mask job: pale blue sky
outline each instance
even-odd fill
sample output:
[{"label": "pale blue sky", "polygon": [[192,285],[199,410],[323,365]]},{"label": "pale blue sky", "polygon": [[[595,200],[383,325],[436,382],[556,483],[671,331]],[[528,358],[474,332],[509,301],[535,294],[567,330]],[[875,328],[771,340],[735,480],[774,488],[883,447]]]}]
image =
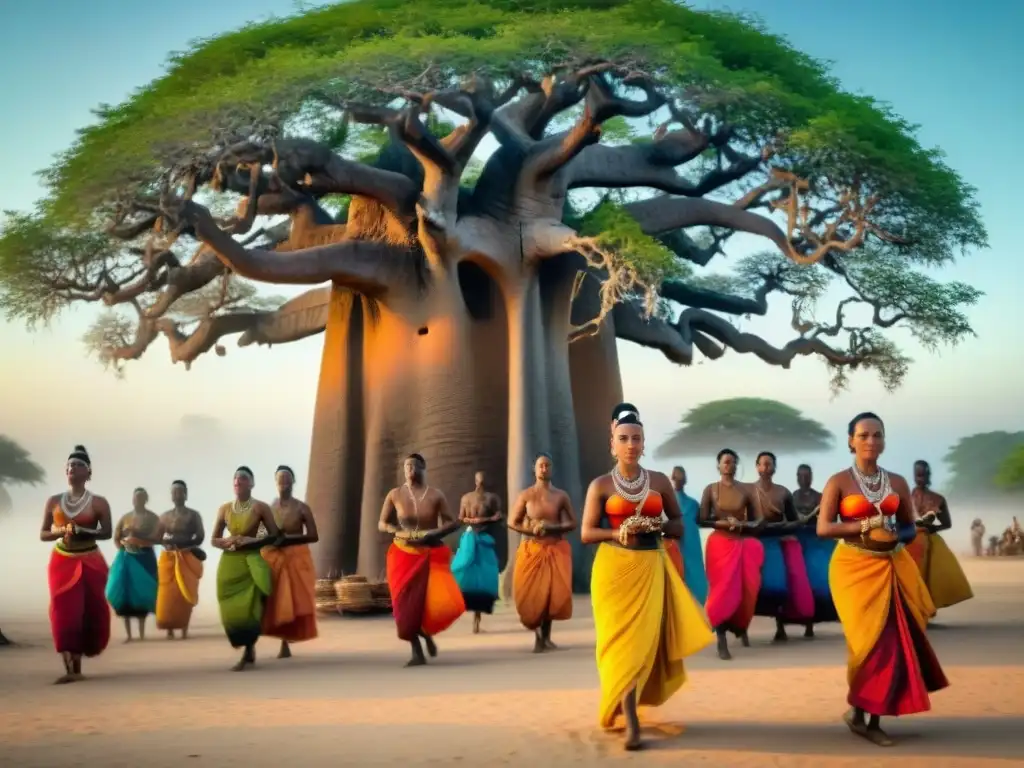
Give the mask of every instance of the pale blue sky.
[{"label": "pale blue sky", "polygon": [[[1024,72],[1023,13],[1015,3],[995,0],[940,4],[924,0],[863,0],[855,4],[830,0],[749,0],[735,3],[699,2],[696,6],[755,11],[803,51],[835,62],[835,72],[847,87],[889,101],[910,121],[921,124],[922,143],[942,146],[950,164],[977,188],[992,246],[942,274],[974,284],[987,295],[970,316],[980,338],[932,357],[903,337],[917,361],[902,390],[888,396],[870,374],[855,374],[850,391],[830,402],[825,371],[815,360],[799,360],[789,372],[767,366],[750,356],[728,355],[724,360],[683,369],[671,365],[654,353],[623,344],[622,361],[627,397],[643,409],[655,442],[665,437],[685,409],[718,396],[751,395],[773,397],[795,404],[840,433],[851,414],[870,407],[888,419],[891,464],[902,469],[918,456],[931,459],[941,480],[940,459],[947,446],[963,434],[991,429],[1024,427],[1024,374],[1020,341],[1010,341],[1021,324],[1018,221],[1020,217],[1015,185],[1024,174],[1024,129],[1019,112],[1019,72]],[[58,482],[62,461],[73,443],[86,441],[98,462],[96,488],[126,506],[132,486],[147,483],[162,500],[168,482],[200,458],[218,473],[195,481],[206,508],[228,492],[231,469],[243,461],[266,473],[281,460],[304,470],[321,337],[272,350],[230,348],[227,358],[201,358],[189,373],[171,364],[160,341],[118,382],[85,354],[78,337],[95,310],[86,308],[67,314],[49,330],[29,335],[20,325],[0,324],[0,342],[8,362],[0,373],[4,405],[0,429],[28,445]],[[28,208],[41,191],[33,174],[72,141],[75,129],[91,121],[90,108],[102,102],[115,103],[160,73],[167,52],[249,21],[294,10],[290,0],[177,0],[173,12],[129,0],[38,0],[4,7],[5,44],[0,50],[0,102],[6,108],[0,131],[6,182],[0,189],[0,208]],[[209,446],[162,443],[185,413],[216,414],[236,445],[260,446],[243,455],[209,454]],[[784,305],[748,327],[779,343],[788,339],[788,309]],[[689,460],[694,484],[710,481],[713,459]],[[841,467],[848,459],[842,449],[814,460],[823,473]],[[39,493],[21,492],[16,498],[35,507]],[[143,440],[158,441],[151,454],[139,450]],[[788,481],[798,456],[780,468]]]}]

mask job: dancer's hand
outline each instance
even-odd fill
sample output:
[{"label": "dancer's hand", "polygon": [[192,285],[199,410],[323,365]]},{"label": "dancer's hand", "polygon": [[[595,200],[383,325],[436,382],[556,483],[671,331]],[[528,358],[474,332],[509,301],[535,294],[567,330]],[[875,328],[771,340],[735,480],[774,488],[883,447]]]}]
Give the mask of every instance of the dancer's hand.
[{"label": "dancer's hand", "polygon": [[534,535],[540,537],[544,536],[546,532],[547,528],[545,523],[543,520],[539,520],[534,523],[532,530]]}]

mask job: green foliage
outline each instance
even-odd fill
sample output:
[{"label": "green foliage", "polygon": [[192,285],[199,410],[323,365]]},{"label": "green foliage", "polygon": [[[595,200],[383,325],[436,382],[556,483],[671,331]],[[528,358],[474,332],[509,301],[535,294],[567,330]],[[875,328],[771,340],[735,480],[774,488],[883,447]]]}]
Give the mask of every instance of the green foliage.
[{"label": "green foliage", "polygon": [[823,425],[802,415],[797,409],[777,401],[758,398],[733,398],[705,403],[692,409],[681,418],[681,427],[654,452],[657,459],[712,455],[724,448],[730,448],[740,454],[742,461],[752,461],[757,453],[767,450],[777,454],[799,452],[806,453],[827,451],[832,447],[833,437]]},{"label": "green foliage", "polygon": [[1024,489],[1024,442],[1011,452],[1002,463],[996,476],[996,482],[1001,487],[1010,490],[1019,490]]},{"label": "green foliage", "polygon": [[[311,136],[351,159],[372,163],[389,138],[386,129],[347,123],[338,105],[346,99],[393,106],[395,92],[451,86],[462,77],[479,73],[506,85],[513,73],[545,75],[555,66],[597,59],[616,59],[649,73],[682,101],[695,118],[707,116],[734,126],[740,143],[755,152],[769,142],[777,148],[772,163],[810,181],[809,206],[825,207],[851,183],[877,198],[871,222],[892,237],[869,250],[836,257],[867,301],[893,308],[926,346],[958,342],[972,333],[963,308],[973,305],[981,294],[960,282],[943,285],[906,267],[943,265],[968,248],[987,244],[973,189],[945,164],[940,151],[920,146],[915,127],[872,98],[843,92],[824,63],[810,58],[747,16],[697,10],[672,0],[483,0],[468,5],[460,0],[354,0],[255,24],[196,43],[169,58],[166,74],[136,91],[122,104],[97,108],[95,123],[79,131],[75,143],[42,174],[48,192],[38,212],[9,215],[0,234],[0,309],[10,319],[44,323],[71,301],[91,299],[76,287],[93,284],[100,275],[124,276],[133,263],[98,230],[117,201],[155,189],[162,179],[191,164],[208,162],[225,143],[247,137]],[[658,304],[654,286],[669,277],[751,293],[768,270],[776,274],[801,317],[809,318],[833,275],[822,268],[801,269],[767,255],[740,260],[735,275],[694,277],[667,249],[643,233],[620,208],[625,196],[611,190],[594,211],[567,211],[567,221],[579,220],[594,245],[633,278],[605,291],[605,299],[643,294],[652,311]],[[875,328],[863,328],[851,342],[890,387],[898,385],[910,362]],[[605,144],[651,142],[654,121],[613,120],[604,125]],[[442,136],[454,127],[436,113],[428,115],[428,129]],[[718,161],[710,152],[682,172],[690,176]],[[339,196],[325,203],[344,217],[349,199]],[[472,187],[481,170],[477,160],[467,170],[463,182]],[[845,370],[835,369],[834,384],[845,383]],[[574,116],[566,112],[555,127]]]},{"label": "green foliage", "polygon": [[[62,220],[82,222],[123,188],[149,183],[183,151],[212,146],[215,130],[275,130],[310,103],[312,93],[380,100],[374,85],[397,87],[411,83],[429,68],[442,80],[475,72],[503,78],[513,71],[539,72],[554,63],[593,57],[626,57],[685,91],[704,111],[727,117],[749,140],[761,142],[786,129],[790,137],[781,158],[837,179],[861,177],[869,187],[894,193],[891,216],[919,229],[917,255],[935,260],[949,258],[952,247],[985,242],[971,190],[931,151],[920,148],[912,127],[872,100],[841,92],[825,67],[744,16],[698,11],[668,0],[624,0],[620,2],[490,2],[467,5],[457,0],[358,0],[258,24],[194,44],[189,50],[172,56],[165,76],[134,93],[125,103],[98,111],[99,123],[82,130],[77,141],[47,172],[49,212]],[[611,140],[627,137],[623,124],[609,127]],[[333,129],[322,123],[317,134],[327,139]]]},{"label": "green foliage", "polygon": [[944,459],[951,471],[952,477],[945,491],[951,496],[967,499],[987,498],[997,495],[1000,489],[1015,484],[1008,482],[1013,479],[1024,442],[1024,431],[1014,432],[997,431],[971,435],[960,439],[947,453]]},{"label": "green foliage", "polygon": [[31,459],[29,452],[11,438],[5,435],[0,435],[0,485],[11,485],[16,484],[39,485],[45,478],[45,473],[42,467]]},{"label": "green foliage", "polygon": [[639,224],[619,205],[605,200],[582,217],[579,228],[580,235],[592,237],[602,249],[615,254],[616,265],[635,272],[640,282],[656,289],[664,279],[680,279],[689,274],[689,268],[677,260],[672,252],[659,241],[643,232]]}]

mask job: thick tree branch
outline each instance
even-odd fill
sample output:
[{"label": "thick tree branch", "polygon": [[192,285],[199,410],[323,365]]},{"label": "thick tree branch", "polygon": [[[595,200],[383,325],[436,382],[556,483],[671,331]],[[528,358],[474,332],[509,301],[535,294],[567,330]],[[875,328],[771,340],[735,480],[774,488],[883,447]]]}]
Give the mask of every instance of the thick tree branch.
[{"label": "thick tree branch", "polygon": [[413,254],[406,250],[376,241],[350,240],[332,245],[295,251],[285,254],[263,249],[247,249],[218,226],[207,209],[191,201],[178,201],[168,206],[168,216],[174,220],[183,220],[192,225],[198,237],[217,254],[220,261],[238,275],[261,282],[288,284],[316,284],[330,281],[370,295],[381,295],[397,283],[406,282],[415,274]]},{"label": "thick tree branch", "polygon": [[768,307],[767,298],[769,294],[780,288],[780,282],[773,276],[767,276],[764,282],[755,292],[753,297],[742,297],[703,288],[690,286],[683,281],[669,280],[663,282],[659,290],[661,297],[685,306],[721,312],[734,315],[766,315]]},{"label": "thick tree branch", "polygon": [[331,292],[331,287],[319,287],[310,290],[290,300],[272,312],[262,314],[255,324],[244,332],[238,343],[241,348],[252,344],[267,345],[282,344],[300,340],[320,333],[326,328]]}]

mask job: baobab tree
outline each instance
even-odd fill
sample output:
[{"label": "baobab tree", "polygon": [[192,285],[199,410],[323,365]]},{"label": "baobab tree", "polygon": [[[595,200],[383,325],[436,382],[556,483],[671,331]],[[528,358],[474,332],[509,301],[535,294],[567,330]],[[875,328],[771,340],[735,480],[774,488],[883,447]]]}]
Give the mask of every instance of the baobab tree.
[{"label": "baobab tree", "polygon": [[[695,11],[670,0],[603,0],[599,2],[362,2],[331,6],[202,41],[169,61],[167,73],[115,107],[106,106],[45,175],[49,194],[34,213],[10,216],[0,246],[0,294],[8,317],[43,322],[73,302],[92,301],[110,308],[86,334],[102,361],[119,369],[164,336],[173,361],[188,365],[235,334],[241,346],[284,343],[324,332],[307,495],[320,520],[319,570],[378,574],[384,562],[376,518],[401,456],[415,450],[428,458],[431,482],[455,498],[476,469],[504,479],[509,494],[529,483],[535,451],[553,454],[557,481],[579,503],[584,479],[606,470],[609,409],[622,398],[616,340],[654,347],[679,366],[734,350],[783,367],[799,355],[819,355],[842,387],[850,369],[874,369],[894,388],[910,363],[884,331],[906,325],[928,346],[957,342],[972,333],[962,309],[979,297],[969,285],[939,283],[914,267],[947,263],[986,240],[971,189],[932,151],[920,147],[910,125],[868,98],[844,93],[820,64],[741,17]],[[773,294],[792,301],[795,338],[779,346],[737,328],[729,318],[763,315]],[[736,232],[762,239],[766,253],[732,261],[729,273],[709,273]],[[253,284],[316,286],[279,307]],[[833,312],[815,315],[815,302],[835,283],[848,293]],[[576,586],[586,588],[588,561],[576,558]]]}]

